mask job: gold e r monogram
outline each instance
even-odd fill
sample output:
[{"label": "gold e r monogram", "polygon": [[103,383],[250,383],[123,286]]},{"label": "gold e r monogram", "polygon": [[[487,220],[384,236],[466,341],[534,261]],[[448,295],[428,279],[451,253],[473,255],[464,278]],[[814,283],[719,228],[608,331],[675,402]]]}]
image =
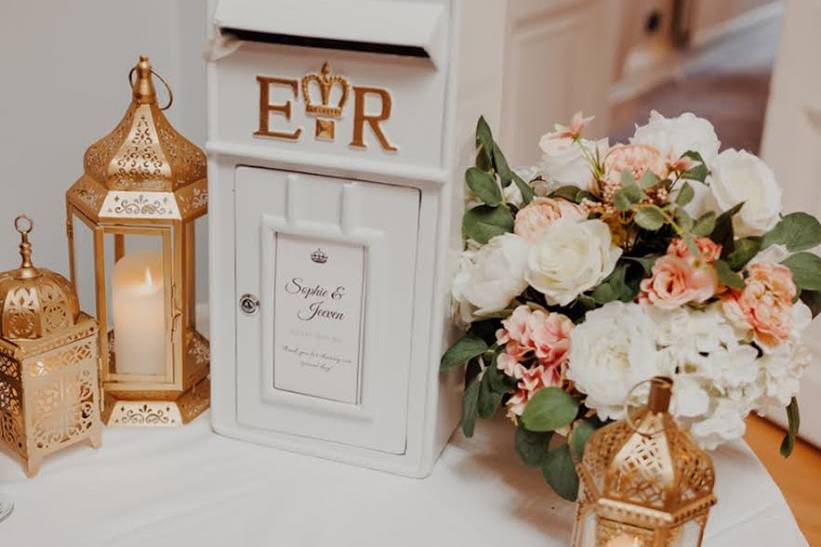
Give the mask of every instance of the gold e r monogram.
[{"label": "gold e r monogram", "polygon": [[[398,151],[397,147],[391,145],[381,128],[380,123],[390,118],[392,106],[392,100],[390,94],[384,89],[369,87],[362,87],[354,86],[355,105],[353,139],[349,145],[360,148],[366,148],[367,146],[364,141],[364,128],[366,123],[370,125],[373,131],[383,148],[388,151]],[[377,115],[369,115],[365,113],[365,97],[369,94],[379,95],[382,106],[381,113]]]},{"label": "gold e r monogram", "polygon": [[298,80],[269,77],[257,76],[260,88],[259,117],[259,129],[253,134],[257,136],[279,138],[290,140],[298,140],[303,129],[299,128],[292,132],[271,131],[269,127],[269,120],[271,113],[278,113],[284,116],[286,120],[290,121],[291,117],[291,100],[281,104],[270,104],[270,87],[275,84],[290,87],[293,93],[295,99],[298,97]]}]

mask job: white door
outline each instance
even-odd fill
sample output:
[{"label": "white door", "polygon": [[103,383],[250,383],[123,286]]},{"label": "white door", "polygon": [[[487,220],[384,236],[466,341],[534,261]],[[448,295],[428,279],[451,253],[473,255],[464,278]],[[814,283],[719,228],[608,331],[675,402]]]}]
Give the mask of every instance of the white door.
[{"label": "white door", "polygon": [[420,195],[417,189],[242,166],[236,172],[237,300],[247,305],[237,307],[237,403],[240,424],[282,433],[311,437],[397,454],[405,451],[413,298]]},{"label": "white door", "polygon": [[[821,217],[821,108],[821,73],[816,69],[818,53],[821,49],[821,34],[817,31],[821,24],[821,1],[808,2],[793,0],[787,3],[781,33],[781,42],[773,78],[762,147],[763,157],[772,167],[784,191],[784,205],[787,212],[799,210]],[[805,341],[812,350],[813,360],[804,377],[799,397],[802,418],[800,435],[821,447],[821,350],[821,319],[816,319],[805,334]],[[784,423],[783,413],[772,418]]]}]

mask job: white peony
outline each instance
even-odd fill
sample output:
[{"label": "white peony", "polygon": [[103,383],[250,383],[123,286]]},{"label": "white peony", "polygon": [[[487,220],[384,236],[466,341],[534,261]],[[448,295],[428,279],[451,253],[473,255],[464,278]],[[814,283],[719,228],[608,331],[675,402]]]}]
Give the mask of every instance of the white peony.
[{"label": "white peony", "polygon": [[474,251],[465,251],[460,258],[459,266],[452,285],[452,294],[457,310],[458,317],[465,322],[469,322],[475,318],[502,310],[528,286],[524,277],[528,251],[528,246],[524,239],[514,234],[505,234],[494,237],[485,245]]},{"label": "white peony", "polygon": [[612,244],[610,231],[607,225],[597,219],[580,221],[570,218],[562,218],[548,226],[541,237],[530,249],[525,276],[530,285],[544,294],[549,304],[565,306],[583,292],[596,286],[612,272],[623,250]]},{"label": "white peony", "polygon": [[745,418],[749,410],[745,403],[731,398],[724,398],[713,401],[714,407],[710,413],[703,420],[693,423],[688,430],[697,443],[703,448],[711,451],[724,442],[742,438],[745,432]]},{"label": "white peony", "polygon": [[736,235],[740,237],[761,235],[773,228],[778,221],[782,206],[782,191],[772,171],[761,159],[743,150],[727,149],[720,154],[713,169],[710,185],[712,194],[720,210],[728,210],[739,203],[745,202],[740,211],[734,218],[734,227]]},{"label": "white peony", "polygon": [[543,153],[540,167],[543,176],[551,186],[556,187],[567,185],[573,185],[583,189],[588,189],[593,178],[593,172],[590,158],[586,156],[584,149],[591,157],[595,157],[597,148],[602,158],[609,147],[607,138],[597,141],[591,141],[584,139],[576,141],[570,138],[558,138],[552,134],[547,134],[540,139],[540,147]]},{"label": "white peony", "polygon": [[679,159],[685,152],[695,151],[700,153],[707,166],[711,167],[718,155],[720,144],[713,125],[707,120],[696,116],[692,113],[684,113],[675,118],[666,118],[656,111],[652,111],[647,124],[637,128],[634,135],[630,140],[630,144],[639,144],[653,146],[671,159]]},{"label": "white peony", "polygon": [[[660,363],[655,341],[656,335],[654,323],[641,304],[625,303],[615,301],[586,314],[585,321],[572,331],[567,377],[575,383],[576,388],[587,395],[585,404],[596,411],[601,419],[622,419],[624,404],[630,390],[638,383],[665,372],[658,367]],[[643,402],[641,390],[636,390],[631,404],[639,404]]]}]

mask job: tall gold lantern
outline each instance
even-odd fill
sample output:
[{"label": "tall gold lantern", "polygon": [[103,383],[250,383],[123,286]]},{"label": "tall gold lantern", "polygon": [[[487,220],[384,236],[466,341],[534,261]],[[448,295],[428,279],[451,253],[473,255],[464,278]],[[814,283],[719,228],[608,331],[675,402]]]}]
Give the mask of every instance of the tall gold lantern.
[{"label": "tall gold lantern", "polygon": [[175,131],[162,112],[173,102],[169,87],[169,105],[160,108],[152,79],[155,75],[148,58],[143,55],[128,77],[132,85],[132,102],[116,129],[89,147],[84,158],[84,173],[67,191],[67,232],[72,282],[78,281],[77,225],[85,225],[90,231],[88,256],[93,256],[93,265],[85,265],[93,277],[98,321],[108,334],[100,337],[101,372],[104,394],[103,418],[107,425],[150,426],[173,426],[187,423],[208,408],[210,402],[209,371],[210,352],[208,342],[195,328],[195,220],[207,214],[206,158],[204,152]]},{"label": "tall gold lantern", "polygon": [[693,442],[689,435],[678,428],[668,410],[673,382],[669,378],[657,377],[652,379],[648,404],[624,420],[608,425],[595,432],[588,440],[581,463],[577,466],[580,482],[576,522],[572,545],[576,547],[625,547],[696,546],[701,545],[709,511],[716,501],[713,493],[715,474],[711,458]]},{"label": "tall gold lantern", "polygon": [[35,267],[31,259],[32,247],[27,236],[34,226],[26,216],[15,219],[15,226],[21,237],[20,251],[23,261],[18,269],[0,273],[0,440],[25,461],[28,476],[35,476],[44,456],[82,441],[88,441],[96,448],[101,444],[100,399],[98,380],[98,326],[94,319],[80,311],[75,289],[62,275]]}]

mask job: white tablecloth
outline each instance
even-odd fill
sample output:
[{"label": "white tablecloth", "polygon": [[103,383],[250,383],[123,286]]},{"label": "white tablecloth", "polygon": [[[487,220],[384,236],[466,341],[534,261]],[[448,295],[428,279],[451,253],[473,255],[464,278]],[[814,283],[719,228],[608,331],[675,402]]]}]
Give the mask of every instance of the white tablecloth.
[{"label": "white tablecloth", "polygon": [[[213,434],[206,414],[183,429],[107,429],[99,451],[82,444],[46,459],[37,478],[27,480],[18,461],[5,452],[0,453],[0,491],[11,494],[17,507],[9,519],[0,524],[0,547],[250,546],[293,547],[513,546],[518,547],[566,545],[572,529],[573,505],[553,495],[538,471],[520,466],[512,449],[512,429],[501,419],[477,424],[477,437],[468,441],[458,433],[427,480],[414,480],[239,442]],[[739,441],[715,453],[718,504],[712,511],[705,542],[706,546],[795,546],[807,544],[779,490],[749,448]]]}]

